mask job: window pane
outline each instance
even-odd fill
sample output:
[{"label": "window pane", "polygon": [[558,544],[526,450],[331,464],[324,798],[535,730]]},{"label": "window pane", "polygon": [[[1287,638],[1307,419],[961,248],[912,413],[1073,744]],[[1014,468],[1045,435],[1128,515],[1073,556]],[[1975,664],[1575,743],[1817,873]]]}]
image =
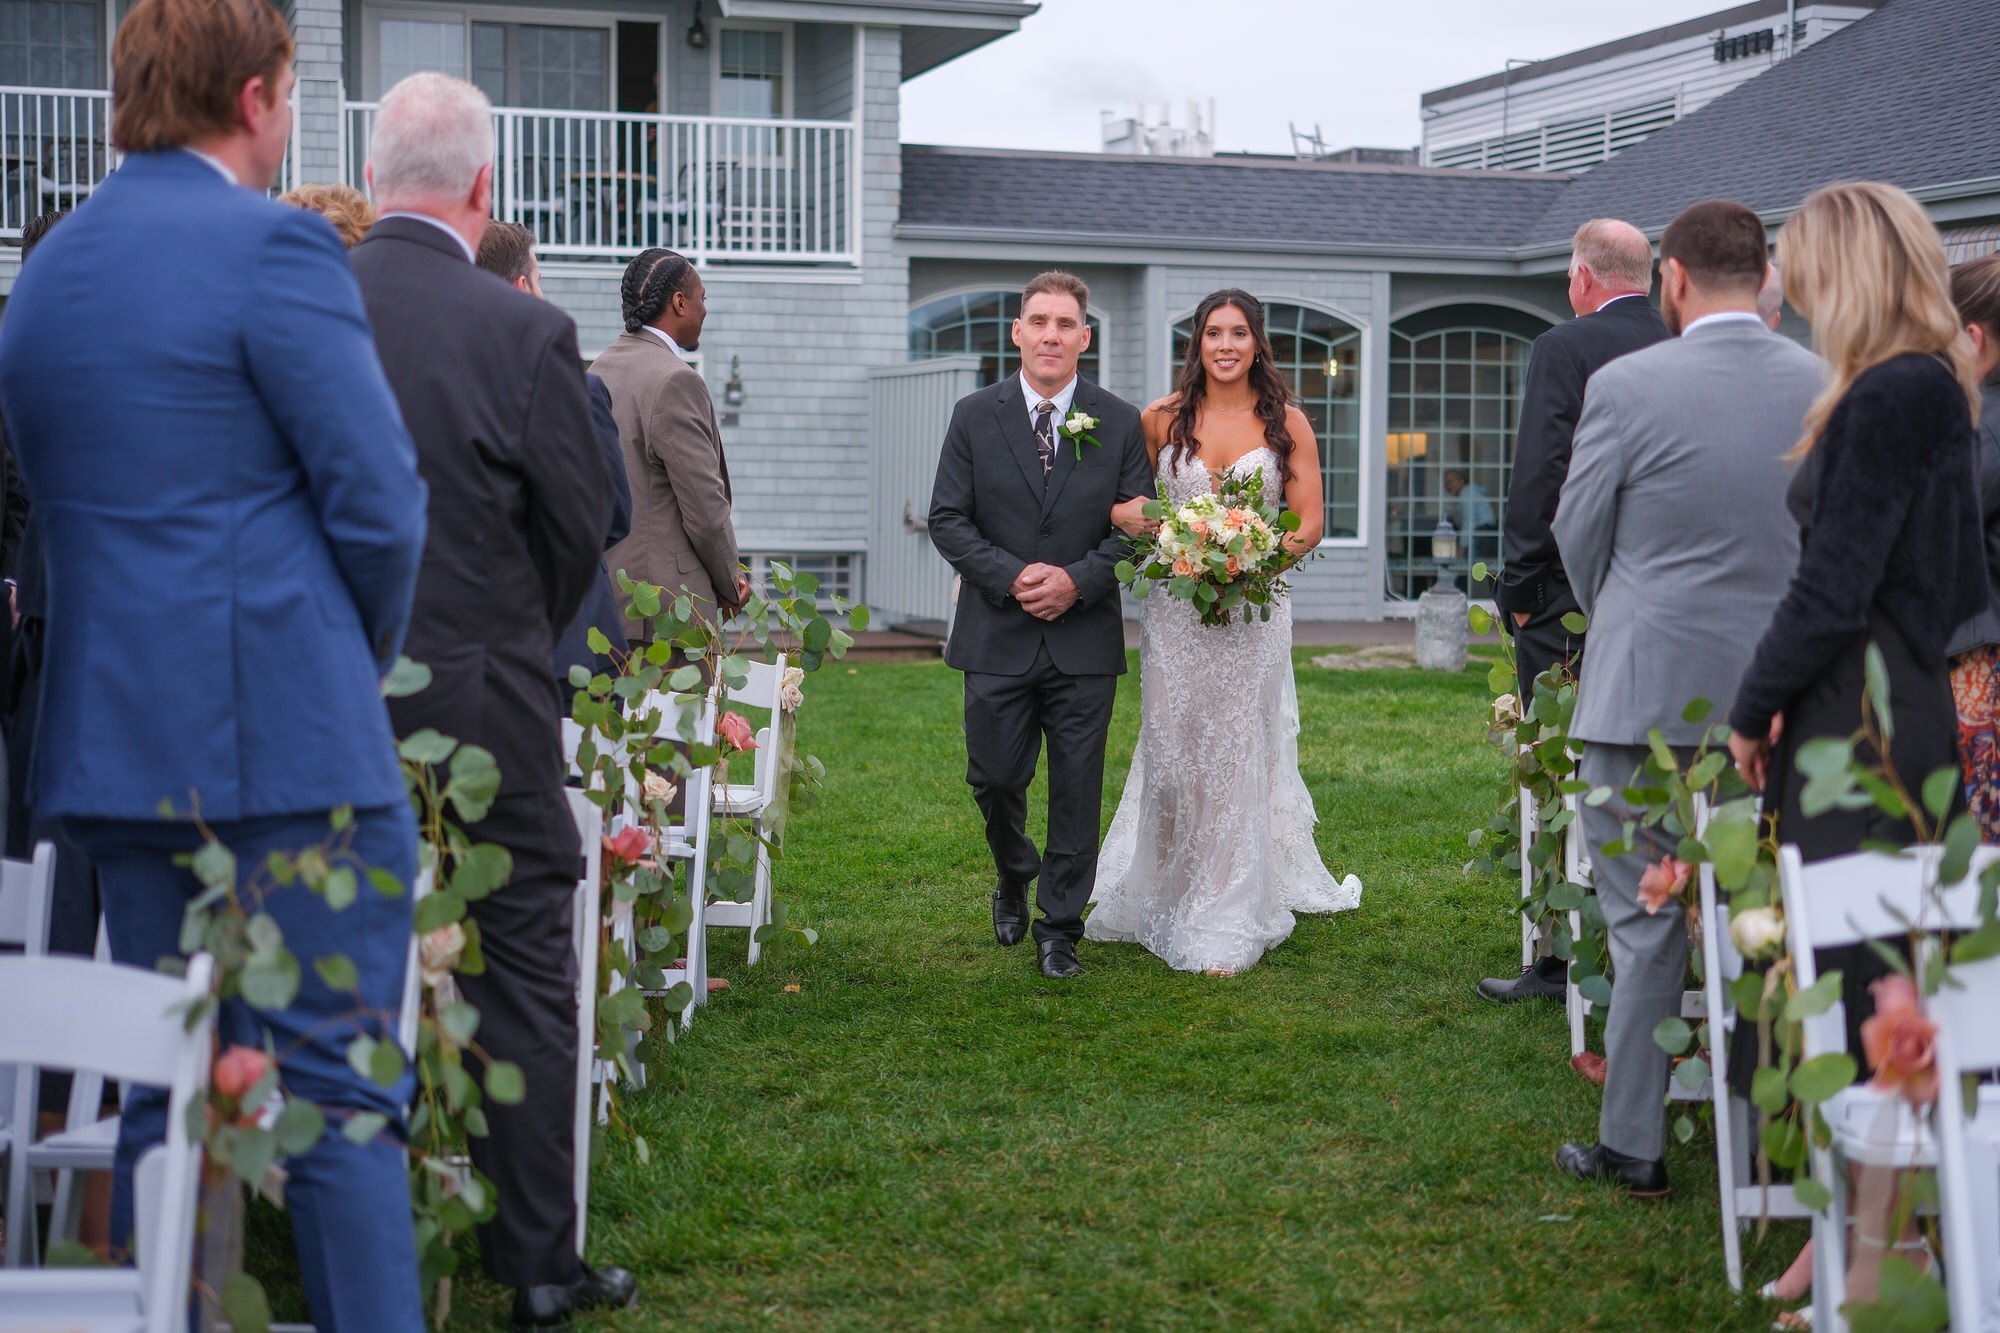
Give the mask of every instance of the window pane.
[{"label": "window pane", "polygon": [[517,105],[550,108],[600,110],[609,108],[609,31],[598,28],[580,28],[539,25],[519,25],[514,28],[520,54],[519,87],[510,92]]},{"label": "window pane", "polygon": [[0,84],[69,88],[102,88],[106,83],[101,47],[103,13],[98,0],[7,0],[0,4]]},{"label": "window pane", "polygon": [[[992,291],[942,298],[915,308],[909,318],[909,348],[912,361],[969,351],[981,357],[980,385],[989,385],[1020,369],[1019,353],[1011,341],[1011,325],[1020,308],[1020,293]],[[1085,316],[1092,333],[1092,344],[1079,360],[1079,375],[1097,383],[1101,377],[1101,362],[1098,350],[1103,331],[1096,316]]]},{"label": "window pane", "polygon": [[386,92],[409,75],[420,72],[441,72],[460,78],[466,77],[464,24],[456,19],[446,21],[384,18],[379,25],[380,76],[381,90]]},{"label": "window pane", "polygon": [[495,105],[508,105],[508,49],[509,28],[504,24],[478,22],[471,24],[471,81],[480,88]]},{"label": "window pane", "polygon": [[783,112],[784,34],[777,32],[724,28],[722,32],[718,58],[720,81],[718,97],[719,115],[763,119],[780,117]]}]

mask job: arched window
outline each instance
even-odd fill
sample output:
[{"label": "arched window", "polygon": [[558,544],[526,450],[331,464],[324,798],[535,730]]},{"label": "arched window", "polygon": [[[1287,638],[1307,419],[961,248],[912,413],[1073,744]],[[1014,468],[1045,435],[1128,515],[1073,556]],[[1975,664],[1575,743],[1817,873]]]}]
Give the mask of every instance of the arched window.
[{"label": "arched window", "polygon": [[[1394,598],[1415,598],[1438,579],[1430,542],[1441,517],[1449,519],[1460,540],[1460,577],[1479,561],[1497,571],[1521,391],[1533,339],[1550,326],[1545,320],[1510,308],[1470,304],[1436,308],[1409,316],[1392,326],[1385,504],[1387,591]],[[1471,588],[1473,596],[1492,596],[1491,577]]]},{"label": "arched window", "polygon": [[[968,353],[981,357],[980,385],[988,385],[1020,370],[1020,356],[1011,339],[1011,326],[1021,307],[1020,291],[987,290],[942,297],[916,307],[909,316],[909,348],[912,361]],[[1091,344],[1079,360],[1079,374],[1101,384],[1101,323],[1095,315],[1086,314],[1086,323],[1092,332]]]},{"label": "arched window", "polygon": [[[1360,332],[1331,314],[1300,305],[1272,301],[1266,304],[1267,333],[1272,343],[1277,368],[1294,391],[1318,437],[1325,498],[1325,537],[1354,538],[1360,531]],[[1184,362],[1194,330],[1191,316],[1173,326],[1174,374]]]}]

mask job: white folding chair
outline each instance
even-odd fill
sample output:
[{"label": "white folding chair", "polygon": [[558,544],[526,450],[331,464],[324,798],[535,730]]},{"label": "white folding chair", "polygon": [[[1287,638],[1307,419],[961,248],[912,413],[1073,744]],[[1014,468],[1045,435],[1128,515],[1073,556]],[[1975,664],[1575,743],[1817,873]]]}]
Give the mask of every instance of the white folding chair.
[{"label": "white folding chair", "polygon": [[[28,1081],[24,1092],[17,1092],[17,1070],[0,1065],[0,1164],[6,1168],[6,1188],[0,1222],[6,1235],[5,1254],[7,1266],[16,1268],[28,1259],[36,1225],[33,1209],[32,1170],[24,1163],[25,1149],[36,1138],[40,1074],[31,1066],[26,1070]],[[0,950],[36,958],[46,954],[54,885],[55,847],[49,842],[37,844],[32,862],[0,859]]]},{"label": "white folding chair", "polygon": [[[1520,787],[1518,792],[1521,901],[1524,906],[1534,895],[1536,872],[1530,861],[1529,852],[1540,831],[1539,802],[1527,787]],[[1527,969],[1536,962],[1535,926],[1524,910],[1520,913],[1522,969]]]},{"label": "white folding chair", "polygon": [[208,1084],[214,1015],[190,1026],[186,1008],[209,994],[213,962],[198,954],[181,978],[87,960],[44,956],[0,959],[0,1010],[11,1020],[0,1026],[0,1062],[19,1063],[15,1078],[17,1105],[40,1067],[80,1070],[169,1089],[165,1143],[141,1158],[134,1173],[136,1269],[0,1270],[0,1333],[24,1333],[48,1329],[164,1333],[186,1327],[200,1177],[201,1145],[187,1136],[188,1113]]},{"label": "white folding chair", "polygon": [[577,969],[577,1026],[578,1044],[573,1111],[575,1174],[576,1239],[579,1256],[583,1253],[587,1220],[592,1130],[592,1095],[595,1082],[595,1006],[601,921],[602,811],[583,791],[571,787],[566,793],[582,846],[581,873],[572,911],[572,947]]},{"label": "white folding chair", "polygon": [[[1802,991],[1818,981],[1815,951],[1905,936],[1912,922],[1927,930],[1968,930],[1978,925],[1978,873],[2000,856],[2000,849],[1980,848],[1966,877],[1929,900],[1924,886],[1936,878],[1942,848],[1924,845],[1903,853],[1861,852],[1805,865],[1796,845],[1780,847],[1779,872],[1794,979]],[[1923,1118],[1901,1098],[1857,1083],[1820,1106],[1833,1140],[1827,1147],[1812,1144],[1813,1175],[1833,1193],[1830,1207],[1814,1213],[1813,1328],[1843,1333],[1848,1324],[1839,1312],[1845,1298],[1847,1203],[1846,1164],[1892,1170],[1934,1167],[1937,1159],[1936,1140]],[[1845,1005],[1837,1000],[1828,1011],[1802,1022],[1802,1060],[1846,1050]]]},{"label": "white folding chair", "polygon": [[1989,1119],[1980,1134],[1969,1124],[1960,1092],[1962,1075],[2000,1070],[2000,1028],[1991,1018],[2000,1007],[2000,958],[1952,967],[1948,983],[1929,1001],[1929,1015],[1938,1025],[1935,1053],[1940,1092],[1937,1105],[1938,1175],[1946,1277],[1952,1329],[1964,1333],[1987,1333],[2000,1327],[2000,1157],[1995,1150],[1992,1103],[1982,1101],[1977,1109]]},{"label": "white folding chair", "polygon": [[[777,751],[782,731],[781,692],[788,659],[781,653],[773,663],[750,662],[744,686],[727,690],[728,702],[768,713],[770,722],[757,732],[751,781],[715,785],[714,814],[751,820],[756,845],[752,897],[748,900],[719,900],[707,905],[707,925],[748,930],[747,965],[755,965],[762,951],[757,932],[772,921],[772,859],[769,839],[774,835],[766,818],[774,808],[784,759]],[[737,755],[731,765],[752,761],[752,755]]]},{"label": "white folding chair", "polygon": [[[681,1014],[682,1027],[691,1026],[695,1009],[709,1002],[706,948],[706,881],[713,810],[712,768],[693,770],[685,780],[682,818],[662,826],[660,853],[670,861],[686,862],[690,919],[685,942],[684,966],[664,970],[667,987],[685,981],[692,992]],[[642,704],[647,713],[658,712],[657,741],[687,740],[712,745],[715,739],[716,708],[706,696],[653,692]],[[641,793],[628,789],[626,823],[638,822]]]},{"label": "white folding chair", "polygon": [[[1563,831],[1564,876],[1572,883],[1588,887],[1594,883],[1592,862],[1586,840],[1582,835],[1580,802],[1575,795],[1564,795],[1563,806],[1570,815],[1570,821]],[[1569,1024],[1572,1059],[1582,1054],[1587,1047],[1586,1019],[1593,1007],[1583,995],[1574,980],[1567,979],[1570,969],[1566,968],[1565,1006]],[[1573,910],[1568,913],[1570,935],[1574,943],[1581,931],[1581,911]]]}]

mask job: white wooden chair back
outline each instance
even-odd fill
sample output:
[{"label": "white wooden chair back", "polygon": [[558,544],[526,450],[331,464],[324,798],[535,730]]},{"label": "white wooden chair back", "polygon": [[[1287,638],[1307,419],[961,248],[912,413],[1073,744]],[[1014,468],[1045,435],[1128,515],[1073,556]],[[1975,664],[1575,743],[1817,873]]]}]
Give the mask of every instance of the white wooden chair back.
[{"label": "white wooden chair back", "polygon": [[[1538,799],[1527,787],[1520,787],[1518,791],[1520,884],[1522,904],[1532,899],[1536,875],[1528,853],[1540,831],[1540,815]],[[1522,910],[1521,915],[1521,936],[1522,966],[1524,970],[1534,964],[1536,956],[1534,924]]]},{"label": "white wooden chair back", "polygon": [[[420,939],[413,929],[406,956],[406,975],[398,1014],[397,1035],[399,1043],[407,1058],[416,1060],[423,996],[421,969]],[[433,891],[435,882],[434,870],[428,867],[420,871],[410,891],[413,908]]]},{"label": "white wooden chair back", "polygon": [[[1949,983],[1928,1001],[1928,1014],[1938,1025],[1935,1054],[1940,1090],[1937,1106],[1938,1174],[1947,1286],[1953,1330],[1992,1330],[2000,1327],[2000,1158],[1996,1158],[1994,1125],[1986,1125],[1978,1132],[1969,1124],[1960,1090],[1963,1075],[2000,1072],[2000,1028],[1991,1017],[2000,1007],[2000,957],[1952,967]],[[1990,1117],[1996,1107],[1983,1099],[1978,1108]]]},{"label": "white wooden chair back", "polygon": [[[708,1002],[706,939],[706,881],[713,810],[713,768],[696,768],[685,779],[682,818],[662,829],[665,856],[687,862],[687,891],[691,917],[685,938],[686,963],[683,968],[666,970],[669,984],[685,979],[692,993],[681,1015],[683,1027],[690,1026],[696,1008]],[[658,712],[657,741],[686,741],[713,745],[715,738],[716,707],[706,696],[653,692],[641,704],[648,714]],[[636,818],[637,792],[628,794],[628,818]]]},{"label": "white wooden chair back", "polygon": [[592,1132],[592,1100],[595,1067],[595,1008],[601,923],[601,887],[604,821],[602,809],[580,789],[570,788],[566,794],[581,843],[581,875],[573,904],[572,948],[577,970],[577,1025],[578,1045],[573,1112],[575,1171],[576,1242],[579,1255],[583,1255],[587,1220]]},{"label": "white wooden chair back", "polygon": [[[6,1193],[0,1223],[6,1234],[6,1264],[16,1268],[24,1261],[26,1239],[33,1231],[31,1178],[22,1158],[36,1131],[36,1109],[39,1097],[39,1070],[30,1064],[14,1068],[0,1061],[0,1158],[8,1161]],[[0,951],[34,957],[46,955],[53,894],[55,854],[53,843],[38,843],[32,861],[0,860]]]},{"label": "white wooden chair back", "polygon": [[187,1136],[188,1110],[208,1085],[214,1024],[213,1012],[190,1024],[187,1007],[207,997],[213,979],[212,961],[198,954],[180,979],[140,969],[64,957],[0,958],[0,1012],[11,1016],[0,1028],[0,1062],[82,1071],[168,1089],[165,1143],[135,1173],[137,1272],[55,1271],[43,1273],[0,1271],[0,1327],[60,1327],[92,1322],[108,1307],[135,1308],[148,1333],[163,1333],[186,1326],[202,1148]]},{"label": "white wooden chair back", "polygon": [[776,751],[776,740],[780,730],[782,685],[789,658],[780,653],[772,663],[750,661],[744,685],[726,689],[727,702],[732,705],[762,712],[768,715],[756,734],[757,750],[750,756],[735,756],[731,763],[732,776],[739,775],[739,764],[752,764],[751,782],[732,785],[751,789],[740,794],[759,811],[769,807],[775,797],[780,758]]}]

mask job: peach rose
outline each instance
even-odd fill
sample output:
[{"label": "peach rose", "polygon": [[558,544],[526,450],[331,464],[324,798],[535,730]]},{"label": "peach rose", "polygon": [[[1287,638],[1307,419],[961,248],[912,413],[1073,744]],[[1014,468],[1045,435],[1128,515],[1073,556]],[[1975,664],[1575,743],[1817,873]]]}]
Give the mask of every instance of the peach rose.
[{"label": "peach rose", "polygon": [[718,738],[724,742],[726,748],[737,751],[750,751],[756,748],[754,733],[748,720],[740,714],[726,711],[718,720],[716,726]]},{"label": "peach rose", "polygon": [[1657,865],[1649,866],[1642,874],[1638,887],[1638,897],[1650,915],[1655,914],[1686,887],[1692,869],[1688,863],[1670,855],[1662,857]]},{"label": "peach rose", "polygon": [[604,850],[617,861],[634,864],[643,860],[650,849],[650,839],[644,830],[635,826],[626,828],[614,837],[604,839]]},{"label": "peach rose", "polygon": [[223,1050],[214,1063],[212,1074],[213,1086],[218,1093],[233,1101],[239,1101],[251,1092],[269,1071],[269,1061],[266,1052],[260,1048],[238,1045],[232,1045]]},{"label": "peach rose", "polygon": [[1238,558],[1235,556],[1229,556],[1226,561],[1225,568],[1227,574],[1232,577],[1236,576],[1239,572],[1240,567]]},{"label": "peach rose", "polygon": [[1173,573],[1178,576],[1191,576],[1193,572],[1193,565],[1187,558],[1183,557],[1175,561],[1173,567]]},{"label": "peach rose", "polygon": [[461,959],[468,941],[463,926],[456,921],[434,929],[419,940],[419,957],[421,977],[424,985],[434,990],[444,985]]},{"label": "peach rose", "polygon": [[1861,1024],[1860,1033],[1865,1057],[1875,1071],[1869,1085],[1880,1091],[1898,1093],[1914,1105],[1926,1105],[1935,1101],[1938,1091],[1938,1076],[1935,1064],[1936,1024],[1922,1013],[1916,988],[1909,978],[1893,973],[1871,984],[1870,990],[1876,1004],[1875,1013]]},{"label": "peach rose", "polygon": [[1208,536],[1210,531],[1209,524],[1205,521],[1194,521],[1190,526],[1190,530],[1196,535],[1204,538]]}]

